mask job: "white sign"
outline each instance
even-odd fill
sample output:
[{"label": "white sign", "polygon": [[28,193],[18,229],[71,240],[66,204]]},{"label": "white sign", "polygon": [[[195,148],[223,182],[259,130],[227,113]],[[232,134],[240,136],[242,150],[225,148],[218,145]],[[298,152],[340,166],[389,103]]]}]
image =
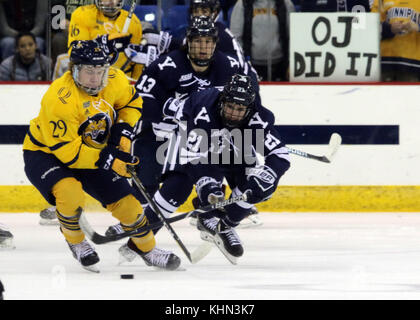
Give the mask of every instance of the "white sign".
[{"label": "white sign", "polygon": [[379,14],[375,13],[291,13],[290,22],[290,80],[298,82],[347,82],[380,81],[380,29]]}]

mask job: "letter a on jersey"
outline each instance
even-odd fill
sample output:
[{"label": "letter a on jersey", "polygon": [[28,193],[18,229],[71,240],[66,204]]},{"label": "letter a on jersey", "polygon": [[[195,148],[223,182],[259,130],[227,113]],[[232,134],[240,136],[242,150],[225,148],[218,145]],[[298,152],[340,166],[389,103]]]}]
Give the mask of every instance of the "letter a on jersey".
[{"label": "letter a on jersey", "polygon": [[197,125],[197,121],[199,120],[203,120],[207,122],[210,122],[210,120],[209,116],[205,107],[202,107],[202,108],[199,113],[195,118],[194,120],[194,124]]}]

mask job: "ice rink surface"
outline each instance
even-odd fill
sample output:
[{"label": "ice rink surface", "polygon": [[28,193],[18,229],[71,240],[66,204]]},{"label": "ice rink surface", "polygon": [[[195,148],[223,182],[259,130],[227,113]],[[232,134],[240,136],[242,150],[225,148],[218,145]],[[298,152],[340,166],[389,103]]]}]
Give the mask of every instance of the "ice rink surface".
[{"label": "ice rink surface", "polygon": [[[148,267],[138,258],[135,262],[118,265],[118,248],[124,241],[96,246],[101,259],[99,266],[101,273],[96,274],[83,270],[73,258],[57,226],[39,226],[39,215],[24,213],[18,214],[0,213],[0,222],[8,226],[14,235],[15,250],[0,251],[0,277],[6,289],[5,299],[84,299],[209,300],[255,300],[303,300],[407,299],[420,299],[420,213],[260,213],[260,219],[265,223],[261,227],[249,229],[239,229],[238,232],[244,244],[245,253],[236,266],[230,264],[215,247],[206,258],[194,265],[190,264],[164,227],[157,236],[158,246],[175,251],[181,258],[184,271],[162,271]],[[199,233],[186,219],[172,225],[191,252],[200,242]],[[103,234],[107,226],[117,222],[107,213],[88,213],[87,217],[93,226]],[[121,280],[120,274],[134,274],[134,280]]]}]

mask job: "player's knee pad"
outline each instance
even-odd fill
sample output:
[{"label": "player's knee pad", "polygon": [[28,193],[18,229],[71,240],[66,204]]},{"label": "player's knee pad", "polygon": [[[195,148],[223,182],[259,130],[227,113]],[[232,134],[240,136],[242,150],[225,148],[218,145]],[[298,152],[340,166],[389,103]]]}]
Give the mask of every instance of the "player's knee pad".
[{"label": "player's knee pad", "polygon": [[61,180],[54,185],[52,189],[52,193],[56,200],[56,207],[58,212],[64,217],[71,218],[77,215],[84,206],[85,200],[85,196],[83,190],[82,185],[76,178],[69,177]]},{"label": "player's knee pad", "polygon": [[209,203],[213,203],[224,198],[224,193],[222,189],[222,183],[211,177],[206,176],[199,179],[196,184],[196,191],[202,205],[208,205]]}]

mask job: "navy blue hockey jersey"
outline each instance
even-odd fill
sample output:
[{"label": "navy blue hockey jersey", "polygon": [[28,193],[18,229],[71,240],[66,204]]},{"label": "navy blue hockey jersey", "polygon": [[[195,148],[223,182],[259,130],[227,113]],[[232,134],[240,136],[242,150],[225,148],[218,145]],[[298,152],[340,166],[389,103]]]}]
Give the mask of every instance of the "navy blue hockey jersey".
[{"label": "navy blue hockey jersey", "polygon": [[162,117],[162,107],[169,98],[186,99],[191,93],[213,87],[219,88],[221,90],[227,82],[229,82],[232,76],[237,73],[251,76],[253,80],[256,91],[259,92],[257,79],[255,74],[248,69],[242,68],[236,59],[216,50],[208,70],[203,73],[195,72],[191,65],[186,53],[181,50],[175,50],[166,55],[162,56],[145,69],[136,84],[136,88],[138,92],[143,99],[143,107],[141,129],[142,134],[152,129],[154,123],[156,128]]},{"label": "navy blue hockey jersey", "polygon": [[241,128],[228,129],[223,125],[220,114],[219,101],[220,91],[214,88],[213,88],[191,94],[188,99],[181,101],[174,99],[168,101],[169,106],[165,106],[166,114],[172,113],[173,117],[178,124],[178,134],[172,138],[164,167],[164,172],[175,171],[181,171],[198,178],[203,174],[199,170],[211,170],[208,165],[220,167],[229,172],[239,167],[251,167],[261,164],[255,154],[260,154],[264,159],[264,163],[272,168],[280,178],[287,169],[290,163],[288,151],[277,130],[274,126],[274,114],[264,107],[257,101],[255,109],[248,122]]}]

